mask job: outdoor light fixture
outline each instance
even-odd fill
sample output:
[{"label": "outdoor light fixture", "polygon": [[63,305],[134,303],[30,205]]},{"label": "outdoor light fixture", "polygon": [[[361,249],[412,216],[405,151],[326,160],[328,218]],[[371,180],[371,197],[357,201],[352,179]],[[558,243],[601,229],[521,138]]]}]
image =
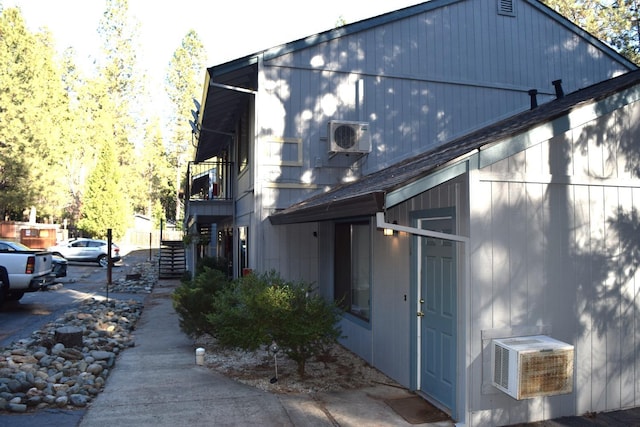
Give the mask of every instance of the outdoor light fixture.
[{"label": "outdoor light fixture", "polygon": [[279,347],[275,341],[274,340],[270,346],[269,345],[269,350],[274,354],[275,372],[275,376],[269,380],[272,385],[278,381],[277,364],[277,352],[279,351]]},{"label": "outdoor light fixture", "polygon": [[[384,228],[383,231],[383,235],[386,236],[393,236],[397,234],[397,231],[394,230],[390,228]],[[397,221],[393,221],[393,225],[397,225]]]}]

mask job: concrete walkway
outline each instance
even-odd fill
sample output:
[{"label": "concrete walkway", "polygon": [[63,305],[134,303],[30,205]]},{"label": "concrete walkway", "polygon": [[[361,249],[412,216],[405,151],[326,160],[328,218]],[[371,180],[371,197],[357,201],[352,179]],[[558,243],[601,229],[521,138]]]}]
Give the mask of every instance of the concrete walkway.
[{"label": "concrete walkway", "polygon": [[[144,310],[135,332],[136,346],[123,352],[109,376],[105,389],[90,405],[80,423],[81,427],[106,427],[121,426],[154,427],[186,425],[191,426],[345,426],[412,426],[391,409],[382,399],[408,397],[409,391],[382,385],[378,387],[345,392],[298,395],[273,394],[237,382],[196,364],[193,343],[179,328],[178,317],[173,308],[171,294],[179,282],[163,280],[158,283],[146,301]],[[452,426],[451,421],[418,426]]]}]

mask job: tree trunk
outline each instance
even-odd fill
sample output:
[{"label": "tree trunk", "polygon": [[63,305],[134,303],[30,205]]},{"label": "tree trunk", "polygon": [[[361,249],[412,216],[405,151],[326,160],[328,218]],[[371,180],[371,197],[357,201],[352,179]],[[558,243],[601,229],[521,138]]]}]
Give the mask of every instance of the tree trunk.
[{"label": "tree trunk", "polygon": [[56,343],[62,343],[66,348],[77,347],[82,347],[83,343],[83,336],[82,329],[77,327],[69,326],[65,326],[55,330],[54,338]]}]

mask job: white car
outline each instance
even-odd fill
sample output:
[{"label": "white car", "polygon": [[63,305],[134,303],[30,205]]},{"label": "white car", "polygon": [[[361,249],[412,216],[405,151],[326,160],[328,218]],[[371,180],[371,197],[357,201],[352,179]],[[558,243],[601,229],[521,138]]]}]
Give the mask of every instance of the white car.
[{"label": "white car", "polygon": [[[47,251],[51,252],[55,255],[58,255],[70,261],[96,262],[102,267],[108,267],[108,254],[107,247],[108,241],[102,240],[83,238],[77,238],[64,241],[58,243],[54,246],[49,247]],[[117,262],[121,260],[119,252],[119,248],[116,244],[112,243],[111,256],[112,262]]]}]

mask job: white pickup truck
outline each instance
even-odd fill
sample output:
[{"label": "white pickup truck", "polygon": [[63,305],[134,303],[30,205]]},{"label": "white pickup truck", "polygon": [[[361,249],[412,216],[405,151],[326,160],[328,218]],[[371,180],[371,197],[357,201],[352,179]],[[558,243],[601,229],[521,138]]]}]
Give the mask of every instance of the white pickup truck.
[{"label": "white pickup truck", "polygon": [[34,292],[44,288],[55,282],[55,275],[52,271],[52,254],[49,252],[34,250],[25,251],[7,250],[0,250],[0,306],[6,301],[19,301],[26,292]]}]

